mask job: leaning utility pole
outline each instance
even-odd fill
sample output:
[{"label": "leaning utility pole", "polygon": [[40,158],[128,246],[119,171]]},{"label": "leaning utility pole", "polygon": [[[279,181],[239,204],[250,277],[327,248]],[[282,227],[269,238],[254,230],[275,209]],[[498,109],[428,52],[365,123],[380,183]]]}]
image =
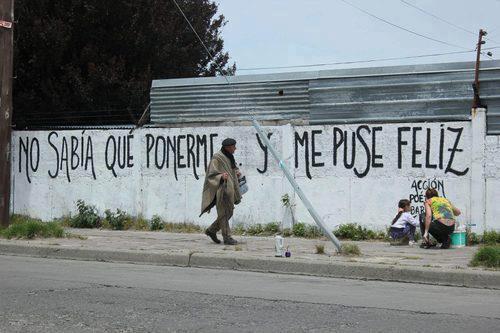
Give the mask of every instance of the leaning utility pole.
[{"label": "leaning utility pole", "polygon": [[479,34],[478,41],[476,49],[477,51],[475,67],[475,76],[473,86],[474,97],[473,104],[473,108],[477,108],[482,107],[479,94],[480,90],[479,75],[480,64],[481,46],[486,42],[481,39],[488,33],[482,29],[480,29]]},{"label": "leaning utility pole", "polygon": [[13,65],[13,30],[14,8],[14,0],[0,0],[0,224],[3,226],[9,226],[10,204],[11,170],[11,130],[12,108],[12,87]]}]

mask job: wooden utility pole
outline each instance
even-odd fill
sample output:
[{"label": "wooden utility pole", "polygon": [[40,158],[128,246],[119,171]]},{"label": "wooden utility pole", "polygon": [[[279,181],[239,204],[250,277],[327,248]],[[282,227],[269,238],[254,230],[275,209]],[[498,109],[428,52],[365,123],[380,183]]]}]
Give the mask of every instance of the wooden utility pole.
[{"label": "wooden utility pole", "polygon": [[9,226],[10,204],[11,170],[11,130],[12,108],[12,88],[13,66],[13,36],[14,0],[0,0],[0,224],[3,226]]},{"label": "wooden utility pole", "polygon": [[480,92],[479,74],[480,64],[481,46],[486,42],[481,39],[488,33],[482,29],[480,29],[479,34],[477,46],[476,50],[477,50],[475,69],[475,76],[473,85],[474,95],[473,108],[477,108],[482,107],[480,99],[479,90]]}]

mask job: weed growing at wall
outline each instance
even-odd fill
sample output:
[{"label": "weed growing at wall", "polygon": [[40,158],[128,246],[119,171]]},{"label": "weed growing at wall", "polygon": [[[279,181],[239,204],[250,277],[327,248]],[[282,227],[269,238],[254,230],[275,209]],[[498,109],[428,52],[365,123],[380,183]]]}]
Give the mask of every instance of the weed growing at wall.
[{"label": "weed growing at wall", "polygon": [[164,223],[164,229],[166,232],[181,233],[202,233],[203,229],[201,226],[190,223]]},{"label": "weed growing at wall", "polygon": [[306,231],[306,224],[304,223],[300,222],[295,224],[294,224],[292,228],[292,232],[295,237],[305,237]]},{"label": "weed growing at wall", "polygon": [[241,235],[245,234],[246,230],[244,225],[240,223],[235,225],[232,228],[232,233],[235,235]]},{"label": "weed growing at wall", "polygon": [[98,214],[95,206],[88,205],[82,200],[77,200],[77,207],[78,213],[70,221],[70,226],[76,228],[97,228],[101,226],[101,219]]},{"label": "weed growing at wall", "polygon": [[246,234],[252,236],[262,236],[264,232],[264,228],[262,224],[254,224],[249,226],[248,226],[246,230]]},{"label": "weed growing at wall", "polygon": [[471,246],[483,243],[489,245],[491,245],[500,244],[500,232],[493,230],[488,231],[488,230],[484,231],[483,235],[478,235],[470,230],[470,228],[467,228],[466,230],[467,246]]},{"label": "weed growing at wall", "polygon": [[387,237],[387,232],[379,231],[377,232],[372,230],[368,230],[367,228],[354,223],[347,224],[341,224],[337,229],[333,231],[334,235],[340,239],[347,239],[355,241],[366,240],[376,240],[374,239],[385,240]]},{"label": "weed growing at wall", "polygon": [[154,215],[150,222],[150,230],[153,231],[162,230],[164,227],[164,223],[160,216],[156,215]]},{"label": "weed growing at wall", "polygon": [[292,229],[288,228],[284,228],[282,232],[282,236],[285,237],[291,237],[293,234]]},{"label": "weed growing at wall", "polygon": [[483,239],[482,239],[485,244],[490,244],[488,245],[496,244],[500,244],[500,232],[498,232],[494,230],[489,230],[491,231],[484,231],[483,235]]},{"label": "weed growing at wall", "polygon": [[467,229],[466,234],[466,244],[469,246],[477,245],[477,244],[481,243],[482,239],[482,237],[473,232],[470,231],[470,229]]},{"label": "weed growing at wall", "polygon": [[131,229],[138,230],[142,230],[142,231],[146,230],[150,230],[150,226],[148,220],[146,219],[141,215],[140,215],[136,218],[131,217],[132,224],[128,227]]},{"label": "weed growing at wall", "polygon": [[500,268],[500,245],[496,244],[497,245],[489,245],[481,247],[476,253],[473,258],[471,262],[471,266],[483,266],[491,268]]},{"label": "weed growing at wall", "polygon": [[103,226],[110,226],[108,227],[114,230],[124,230],[127,226],[127,230],[131,226],[132,222],[133,222],[131,217],[126,213],[118,208],[115,213],[108,209],[108,210],[105,211],[105,217],[103,221]]},{"label": "weed growing at wall", "polygon": [[26,216],[18,215],[14,215],[11,219],[11,225],[5,229],[0,230],[0,236],[9,239],[13,238],[30,239],[37,238],[35,237],[48,238],[52,237],[59,238],[64,237],[64,231],[58,222],[44,222],[39,219],[34,219]]},{"label": "weed growing at wall", "polygon": [[278,222],[271,222],[265,225],[264,226],[264,233],[271,235],[272,235],[276,234],[280,232],[280,223]]}]

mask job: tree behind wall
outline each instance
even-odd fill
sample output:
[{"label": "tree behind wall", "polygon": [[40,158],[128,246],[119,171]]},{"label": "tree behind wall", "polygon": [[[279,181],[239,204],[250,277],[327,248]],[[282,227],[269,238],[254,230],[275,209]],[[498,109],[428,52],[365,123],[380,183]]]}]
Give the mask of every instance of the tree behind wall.
[{"label": "tree behind wall", "polygon": [[230,74],[235,72],[235,65],[226,68],[230,56],[224,50],[220,31],[226,22],[222,15],[217,16],[217,5],[211,0],[177,0],[193,25],[216,58],[213,62],[170,0],[17,0],[15,11],[18,22],[15,27],[14,122],[17,128],[33,128],[45,125],[87,125],[132,123],[137,121],[149,101],[149,90],[152,79],[203,76],[214,76],[218,64]]}]

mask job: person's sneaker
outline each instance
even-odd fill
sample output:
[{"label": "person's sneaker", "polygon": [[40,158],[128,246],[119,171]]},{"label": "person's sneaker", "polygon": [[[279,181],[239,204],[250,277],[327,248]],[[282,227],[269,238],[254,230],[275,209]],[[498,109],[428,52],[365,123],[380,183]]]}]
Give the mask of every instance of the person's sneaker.
[{"label": "person's sneaker", "polygon": [[220,244],[221,242],[217,237],[216,233],[211,232],[210,230],[206,229],[205,234],[211,238],[213,242],[217,243],[215,244]]},{"label": "person's sneaker", "polygon": [[449,235],[448,237],[442,244],[440,248],[443,249],[449,249],[451,244],[451,238]]},{"label": "person's sneaker", "polygon": [[434,247],[436,247],[437,244],[433,242],[426,242],[424,239],[420,245],[420,248],[428,249]]},{"label": "person's sneaker", "polygon": [[415,245],[417,243],[414,241],[410,240],[408,243],[409,246],[411,247]]},{"label": "person's sneaker", "polygon": [[231,237],[228,238],[225,238],[224,240],[224,244],[227,245],[236,245],[239,243]]}]

